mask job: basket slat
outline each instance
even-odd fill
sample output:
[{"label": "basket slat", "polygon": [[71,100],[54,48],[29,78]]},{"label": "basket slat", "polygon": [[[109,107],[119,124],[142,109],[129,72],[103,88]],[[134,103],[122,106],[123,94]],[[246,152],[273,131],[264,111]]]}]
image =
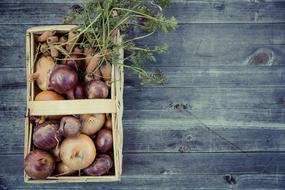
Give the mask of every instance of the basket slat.
[{"label": "basket slat", "polygon": [[115,101],[113,100],[99,99],[94,99],[92,100],[69,100],[47,101],[32,101],[28,102],[28,107],[30,110],[30,115],[36,116],[49,115],[65,115],[80,114],[101,113],[114,113],[116,112],[115,105]]}]

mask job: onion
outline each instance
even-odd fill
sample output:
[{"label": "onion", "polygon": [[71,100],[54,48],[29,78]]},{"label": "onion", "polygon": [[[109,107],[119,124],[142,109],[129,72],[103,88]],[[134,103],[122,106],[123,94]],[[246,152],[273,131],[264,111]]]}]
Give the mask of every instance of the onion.
[{"label": "onion", "polygon": [[74,95],[75,99],[85,99],[86,97],[85,88],[85,84],[79,84],[75,87],[74,91]]},{"label": "onion", "polygon": [[98,151],[98,152],[103,153],[105,153],[112,149],[113,145],[113,143],[112,132],[109,130],[104,128],[100,130],[97,135],[95,142],[96,147]]},{"label": "onion", "polygon": [[79,170],[88,167],[94,160],[96,156],[96,148],[91,138],[86,135],[82,134],[79,135],[79,136],[71,138],[66,138],[62,143],[60,146],[60,155],[62,162],[67,165],[70,169],[77,170]]},{"label": "onion", "polygon": [[38,125],[34,128],[33,137],[33,144],[40,149],[47,150],[49,150],[55,147],[60,142],[61,138],[61,137],[58,130],[59,129],[59,125],[57,122],[51,121],[47,121],[43,123]]},{"label": "onion", "polygon": [[36,95],[35,100],[36,101],[42,101],[57,100],[64,100],[64,97],[60,95],[53,91],[45,90],[47,91],[43,91]]},{"label": "onion", "polygon": [[84,68],[83,65],[84,67],[82,60],[82,55],[78,54],[72,54],[70,55],[64,59],[63,64],[69,65],[73,67],[74,67],[74,69],[78,70],[80,68]]},{"label": "onion", "polygon": [[94,71],[99,65],[101,58],[99,53],[97,53],[89,60],[91,61],[87,62],[86,68],[86,72],[87,74],[91,73],[95,72]]},{"label": "onion", "polygon": [[110,81],[111,79],[112,67],[110,63],[109,62],[105,62],[100,66],[100,70],[103,77],[105,81]]},{"label": "onion", "polygon": [[75,117],[71,116],[66,116],[62,118],[60,124],[60,128],[59,130],[62,135],[66,137],[74,137],[80,134],[81,129],[82,127],[79,119]]},{"label": "onion", "polygon": [[56,167],[57,175],[57,176],[70,175],[74,174],[76,171],[77,170],[70,169],[67,165],[62,162],[58,163]]},{"label": "onion", "polygon": [[101,73],[99,69],[95,70],[93,73],[85,74],[84,80],[85,82],[89,82],[93,80],[100,80],[102,77]]},{"label": "onion", "polygon": [[74,93],[73,91],[77,84],[78,78],[77,74],[74,69],[70,66],[66,65],[60,65],[56,67],[51,74],[50,79],[50,84],[52,88],[53,89],[57,92],[61,94],[67,94],[68,98],[70,99],[74,99]]},{"label": "onion", "polygon": [[106,114],[106,120],[104,126],[106,128],[110,130],[112,130],[112,118],[111,114]]},{"label": "onion", "polygon": [[53,158],[47,152],[40,150],[35,150],[33,151],[32,151],[26,156],[24,164],[24,168],[27,175],[33,179],[44,179],[51,175],[53,173],[55,166],[55,164]]},{"label": "onion", "polygon": [[84,171],[87,175],[96,176],[100,176],[104,174],[108,173],[108,172],[113,166],[113,161],[110,156],[109,156],[105,154],[103,155],[99,155],[96,159],[94,163],[87,168],[84,169]]},{"label": "onion", "polygon": [[80,120],[81,118],[82,128],[82,133],[84,133],[90,136],[91,135],[95,134],[98,131],[103,127],[105,120],[105,114],[102,114],[99,113],[95,114],[91,114],[81,115]]},{"label": "onion", "polygon": [[108,89],[107,85],[103,82],[98,80],[93,80],[89,82],[88,82],[86,86],[86,90],[87,96],[89,99],[103,99],[108,97]]},{"label": "onion", "polygon": [[55,63],[52,57],[50,56],[42,56],[37,60],[36,65],[36,72],[31,75],[30,77],[32,80],[36,80],[37,85],[38,85],[41,90],[47,90],[49,86],[49,80],[50,74],[53,70],[55,66]]}]

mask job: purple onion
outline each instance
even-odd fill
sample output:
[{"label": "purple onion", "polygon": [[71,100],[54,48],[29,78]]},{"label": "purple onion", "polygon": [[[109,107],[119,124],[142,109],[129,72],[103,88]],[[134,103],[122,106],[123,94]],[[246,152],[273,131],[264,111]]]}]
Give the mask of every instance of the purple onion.
[{"label": "purple onion", "polygon": [[33,137],[33,144],[38,148],[44,150],[49,150],[54,148],[60,142],[61,138],[61,137],[58,130],[59,130],[59,124],[56,122],[51,121],[47,121],[43,123],[38,125],[34,128]]},{"label": "purple onion", "polygon": [[111,150],[113,146],[113,142],[112,133],[110,130],[104,128],[100,130],[97,135],[95,142],[96,149],[101,153],[105,153]]},{"label": "purple onion", "polygon": [[64,65],[58,65],[53,71],[50,76],[50,85],[52,89],[61,94],[67,94],[68,98],[70,99],[74,99],[74,93],[73,91],[76,86],[78,81],[78,77],[76,72],[74,68],[72,66]]},{"label": "purple onion", "polygon": [[53,159],[51,155],[50,155],[45,151],[39,150],[36,150],[32,151],[27,155],[25,159],[24,166],[25,171],[28,176],[34,179],[44,179],[51,175],[53,173],[55,166],[54,160]]},{"label": "purple onion", "polygon": [[82,127],[80,120],[78,118],[71,116],[66,116],[62,118],[60,124],[60,128],[59,130],[62,135],[66,137],[74,137],[80,134]]},{"label": "purple onion", "polygon": [[84,171],[87,175],[94,176],[100,176],[105,174],[109,172],[109,171],[113,166],[113,161],[109,155],[103,154],[105,155],[98,155],[93,164],[88,167],[84,169]]},{"label": "purple onion", "polygon": [[108,97],[108,89],[107,85],[103,82],[98,80],[93,80],[89,82],[88,82],[86,86],[86,93],[88,98],[91,99],[103,99]]}]

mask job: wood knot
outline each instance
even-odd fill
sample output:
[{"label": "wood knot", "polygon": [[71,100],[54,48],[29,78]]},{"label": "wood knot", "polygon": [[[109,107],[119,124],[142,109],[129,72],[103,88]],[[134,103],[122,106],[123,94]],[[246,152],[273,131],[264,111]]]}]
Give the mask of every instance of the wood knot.
[{"label": "wood knot", "polygon": [[214,8],[219,11],[223,11],[225,8],[225,4],[223,3],[219,4],[215,4],[214,7]]},{"label": "wood knot", "polygon": [[190,147],[186,146],[180,146],[178,150],[180,153],[186,153],[191,151]]},{"label": "wood knot", "polygon": [[224,177],[224,179],[228,184],[232,185],[236,184],[236,179],[234,178],[235,177],[230,174],[226,174]]},{"label": "wood knot", "polygon": [[191,105],[187,104],[176,104],[175,106],[174,104],[174,109],[178,111],[181,111],[191,109]]},{"label": "wood knot", "polygon": [[248,64],[259,65],[272,65],[273,61],[274,55],[272,51],[273,50],[261,48],[256,51],[250,56],[248,60]]}]

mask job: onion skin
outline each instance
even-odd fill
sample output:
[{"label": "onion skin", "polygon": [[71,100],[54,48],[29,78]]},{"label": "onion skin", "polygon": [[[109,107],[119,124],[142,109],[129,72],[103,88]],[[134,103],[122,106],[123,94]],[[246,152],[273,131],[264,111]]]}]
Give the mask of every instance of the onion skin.
[{"label": "onion skin", "polygon": [[61,161],[60,157],[59,153],[60,155],[60,151],[58,146],[55,147],[55,148],[51,150],[52,156],[53,156],[55,161],[57,162]]},{"label": "onion skin", "polygon": [[81,115],[80,119],[82,124],[82,133],[86,134],[90,136],[95,134],[97,132],[103,127],[105,120],[105,114],[98,113],[96,114],[89,114]]},{"label": "onion skin", "polygon": [[111,114],[106,114],[106,120],[104,126],[106,129],[112,130],[112,118]]},{"label": "onion skin", "polygon": [[33,137],[33,144],[38,148],[44,150],[48,150],[52,149],[58,145],[61,139],[61,137],[58,130],[59,130],[59,125],[57,122],[51,121],[47,121],[43,123],[38,125],[34,128]]},{"label": "onion skin", "polygon": [[62,176],[71,175],[75,173],[76,171],[77,170],[70,169],[67,165],[62,162],[61,162],[57,164],[56,168],[57,176]]},{"label": "onion skin", "polygon": [[31,75],[30,78],[32,80],[36,80],[37,85],[38,85],[41,90],[47,90],[49,86],[49,78],[51,73],[54,69],[55,67],[55,63],[51,56],[42,56],[37,60],[36,65],[36,72]]},{"label": "onion skin", "polygon": [[46,31],[42,33],[37,39],[38,42],[43,42],[47,41],[48,38],[54,35],[55,35],[56,31]]},{"label": "onion skin", "polygon": [[84,171],[87,175],[92,176],[100,176],[105,174],[109,172],[110,168],[114,167],[113,166],[113,161],[110,156],[109,156],[105,154],[103,155],[99,155],[96,159],[94,163],[87,168],[84,169]]},{"label": "onion skin", "polygon": [[53,160],[52,156],[47,153],[47,152],[40,150],[33,150],[35,151],[31,151],[26,157],[24,163],[24,168],[27,175],[33,179],[44,179],[51,175],[53,173],[55,166],[54,160]]},{"label": "onion skin", "polygon": [[60,124],[60,128],[59,130],[61,134],[65,137],[75,137],[79,135],[82,128],[82,126],[80,120],[78,118],[71,116],[66,116],[62,118]]},{"label": "onion skin", "polygon": [[85,84],[79,84],[75,87],[74,92],[74,98],[77,99],[86,99],[85,86]]},{"label": "onion skin", "polygon": [[112,133],[110,130],[104,128],[100,130],[97,135],[95,142],[96,147],[98,151],[99,152],[101,153],[105,153],[111,150],[113,146],[113,142]]},{"label": "onion skin", "polygon": [[75,71],[71,66],[65,65],[58,65],[53,71],[50,76],[50,86],[57,92],[61,94],[67,94],[69,100],[70,99],[74,99],[74,93],[73,91],[76,86],[78,81],[78,77],[76,72]]},{"label": "onion skin", "polygon": [[109,81],[111,80],[112,66],[109,62],[105,62],[100,66],[100,70],[103,77],[105,81]]},{"label": "onion skin", "polygon": [[89,61],[88,63],[87,61],[86,69],[86,73],[89,74],[94,72],[94,71],[99,65],[101,58],[99,53],[96,53]]},{"label": "onion skin", "polygon": [[36,95],[35,100],[36,101],[43,101],[58,100],[64,100],[64,97],[60,95],[53,91],[45,90],[47,91],[43,91]]},{"label": "onion skin", "polygon": [[108,95],[109,91],[107,86],[104,82],[97,80],[93,80],[89,82],[88,82],[86,86],[86,92],[88,99],[104,99],[108,97]]},{"label": "onion skin", "polygon": [[63,163],[73,170],[79,170],[87,167],[92,164],[95,159],[96,155],[96,148],[92,140],[89,136],[82,134],[81,133],[78,137],[68,138],[64,139],[60,146],[60,156]]}]

